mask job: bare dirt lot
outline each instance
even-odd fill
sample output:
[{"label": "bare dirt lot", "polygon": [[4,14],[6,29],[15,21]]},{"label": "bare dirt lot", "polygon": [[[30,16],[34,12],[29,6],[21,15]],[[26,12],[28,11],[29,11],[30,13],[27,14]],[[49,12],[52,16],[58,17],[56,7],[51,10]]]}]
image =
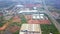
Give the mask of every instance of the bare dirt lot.
[{"label": "bare dirt lot", "polygon": [[27,23],[30,24],[50,24],[50,21],[48,20],[39,20],[35,19],[37,20],[32,19],[32,16],[30,15],[25,15],[26,20],[27,18]]},{"label": "bare dirt lot", "polygon": [[15,16],[15,18],[14,16],[12,21],[15,22],[21,22],[21,20],[19,16]]}]

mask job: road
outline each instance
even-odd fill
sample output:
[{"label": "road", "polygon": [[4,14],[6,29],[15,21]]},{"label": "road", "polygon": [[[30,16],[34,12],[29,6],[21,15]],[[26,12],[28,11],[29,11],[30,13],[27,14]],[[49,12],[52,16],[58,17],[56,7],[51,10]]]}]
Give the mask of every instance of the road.
[{"label": "road", "polygon": [[45,13],[49,16],[50,20],[51,20],[58,30],[60,33],[60,24],[53,18],[51,13],[49,11],[46,5],[45,0],[41,0],[43,3],[44,7],[46,10],[46,12]]},{"label": "road", "polygon": [[50,12],[45,13],[48,14],[50,19],[56,27],[60,33],[60,24],[55,20]]},{"label": "road", "polygon": [[[22,24],[22,26],[19,34],[25,34],[26,32],[26,34],[30,33],[34,34],[41,34],[41,31],[40,24]],[[33,33],[33,32],[34,32],[35,33]]]}]

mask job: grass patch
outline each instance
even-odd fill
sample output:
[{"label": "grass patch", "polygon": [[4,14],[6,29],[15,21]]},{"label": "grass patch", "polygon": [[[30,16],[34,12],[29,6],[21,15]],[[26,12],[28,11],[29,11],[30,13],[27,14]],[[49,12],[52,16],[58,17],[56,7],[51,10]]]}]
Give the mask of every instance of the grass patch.
[{"label": "grass patch", "polygon": [[20,16],[21,20],[22,25],[23,24],[27,23],[27,21],[25,17],[23,16],[25,15],[22,15]]},{"label": "grass patch", "polygon": [[0,27],[2,27],[5,23],[0,22]]},{"label": "grass patch", "polygon": [[21,23],[15,22],[9,25],[13,26],[16,25],[21,27]]},{"label": "grass patch", "polygon": [[19,34],[19,30],[14,33],[12,34]]},{"label": "grass patch", "polygon": [[45,16],[47,16],[51,23],[52,24],[41,24],[40,27],[41,25],[42,34],[48,34],[52,32],[54,34],[60,34],[59,32],[52,22],[48,15],[45,14]]},{"label": "grass patch", "polygon": [[0,27],[1,27],[8,21],[0,21]]},{"label": "grass patch", "polygon": [[43,24],[45,25],[41,24],[40,27],[41,25],[42,34],[49,34],[51,32],[54,34],[59,34],[59,33],[55,26],[52,24],[48,25],[50,24]]}]

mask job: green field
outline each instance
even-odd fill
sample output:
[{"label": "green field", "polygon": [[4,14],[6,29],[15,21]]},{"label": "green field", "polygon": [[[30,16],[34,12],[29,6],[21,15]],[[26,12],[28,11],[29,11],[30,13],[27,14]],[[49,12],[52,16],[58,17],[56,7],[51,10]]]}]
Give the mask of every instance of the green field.
[{"label": "green field", "polygon": [[50,19],[48,15],[45,14],[48,18],[50,20],[51,24],[41,24],[40,27],[41,25],[42,34],[48,34],[52,32],[54,34],[60,34],[56,27],[55,26]]},{"label": "green field", "polygon": [[59,34],[58,30],[56,28],[53,24],[47,25],[49,24],[42,25],[44,24],[39,25],[41,26],[42,34],[49,34],[51,32],[54,34]]},{"label": "green field", "polygon": [[21,21],[22,25],[23,24],[27,23],[27,21],[24,15],[20,15]]},{"label": "green field", "polygon": [[0,16],[0,27],[2,27],[5,23],[4,18],[3,20],[3,16]]},{"label": "green field", "polygon": [[2,27],[5,23],[0,22],[0,27]]}]

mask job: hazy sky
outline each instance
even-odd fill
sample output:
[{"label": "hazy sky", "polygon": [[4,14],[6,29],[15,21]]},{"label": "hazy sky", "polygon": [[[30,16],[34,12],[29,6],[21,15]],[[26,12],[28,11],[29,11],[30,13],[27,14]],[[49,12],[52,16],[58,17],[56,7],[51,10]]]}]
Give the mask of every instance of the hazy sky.
[{"label": "hazy sky", "polygon": [[[42,2],[39,0],[0,0],[1,1],[13,1],[14,2],[18,1],[27,2],[25,1],[30,2]],[[60,0],[45,0],[47,4],[48,3],[51,3],[60,4]]]},{"label": "hazy sky", "polygon": [[[0,2],[3,1],[11,1],[16,2],[17,1],[28,2],[42,2],[39,0],[0,0]],[[46,4],[51,4],[60,5],[60,0],[45,0],[46,2]]]}]

